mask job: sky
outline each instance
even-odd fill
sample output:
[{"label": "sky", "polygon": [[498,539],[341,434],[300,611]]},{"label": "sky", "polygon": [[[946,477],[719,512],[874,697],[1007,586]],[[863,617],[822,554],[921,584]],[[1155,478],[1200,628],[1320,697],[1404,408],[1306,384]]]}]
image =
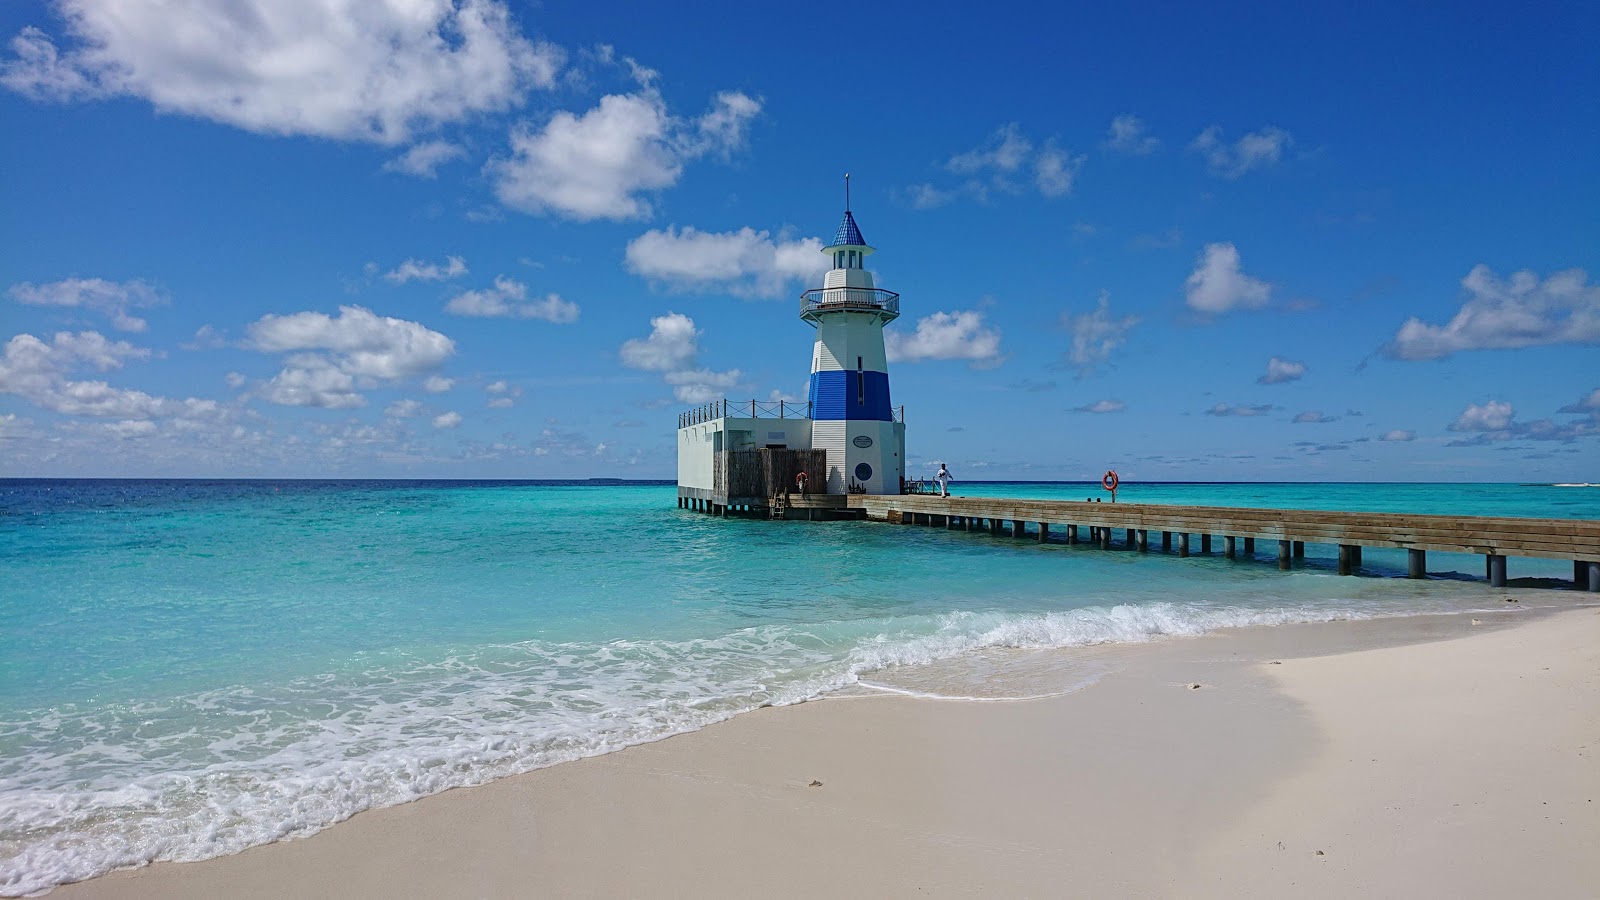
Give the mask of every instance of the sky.
[{"label": "sky", "polygon": [[498,0],[25,0],[0,7],[0,476],[673,478],[677,413],[710,400],[804,400],[813,331],[797,317],[799,292],[820,285],[848,174],[877,285],[901,293],[901,318],[887,328],[893,405],[905,407],[910,475],[947,463],[958,479],[1097,479],[1108,467],[1136,480],[1600,481],[1600,10],[1594,3],[1488,4],[769,4],[509,3]]}]

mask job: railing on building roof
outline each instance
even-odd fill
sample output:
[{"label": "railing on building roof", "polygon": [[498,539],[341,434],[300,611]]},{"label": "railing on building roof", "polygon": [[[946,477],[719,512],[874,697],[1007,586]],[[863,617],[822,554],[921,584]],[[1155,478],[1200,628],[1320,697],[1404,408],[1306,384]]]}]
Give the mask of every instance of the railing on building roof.
[{"label": "railing on building roof", "polygon": [[[679,415],[679,429],[727,417],[746,418],[811,419],[812,405],[808,402],[779,400],[775,401],[760,401],[756,400],[733,402],[723,399],[707,403]],[[904,406],[891,409],[893,421],[904,424]]]},{"label": "railing on building roof", "polygon": [[802,294],[800,311],[802,316],[822,311],[841,310],[870,310],[888,312],[891,318],[899,315],[899,295],[895,292],[874,288],[837,287],[808,290]]}]

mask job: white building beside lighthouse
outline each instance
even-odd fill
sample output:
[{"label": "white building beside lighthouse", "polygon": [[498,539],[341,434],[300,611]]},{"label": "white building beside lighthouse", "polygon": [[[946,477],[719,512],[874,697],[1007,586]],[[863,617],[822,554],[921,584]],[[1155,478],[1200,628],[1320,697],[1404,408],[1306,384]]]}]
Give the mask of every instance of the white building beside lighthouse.
[{"label": "white building beside lighthouse", "polygon": [[833,263],[820,286],[801,294],[799,317],[815,328],[807,402],[717,401],[680,415],[678,434],[678,505],[713,512],[764,508],[786,490],[797,494],[795,476],[804,471],[808,492],[821,508],[843,508],[847,493],[899,494],[905,472],[905,431],[903,409],[892,406],[883,327],[899,316],[899,294],[877,287],[864,259],[875,250],[865,242],[848,204],[831,245],[823,249]]}]

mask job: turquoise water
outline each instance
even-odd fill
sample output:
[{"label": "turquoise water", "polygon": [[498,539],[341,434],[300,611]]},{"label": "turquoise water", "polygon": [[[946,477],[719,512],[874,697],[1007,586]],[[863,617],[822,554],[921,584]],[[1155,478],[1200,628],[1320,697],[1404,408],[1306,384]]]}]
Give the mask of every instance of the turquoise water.
[{"label": "turquoise water", "polygon": [[[1429,554],[1433,580],[1335,577],[1328,549],[1311,545],[1307,567],[1285,574],[1268,562],[1164,558],[875,523],[789,523],[715,518],[677,509],[673,486],[368,482],[137,482],[0,480],[0,894],[17,895],[153,859],[196,860],[318,830],[360,811],[694,729],[762,705],[812,699],[900,665],[933,663],[995,648],[1052,648],[1200,633],[1221,626],[1471,610],[1504,602],[1481,582],[1481,558]],[[1126,485],[1120,501],[1600,518],[1600,489],[1512,485],[1250,485]],[[1098,493],[1093,485],[957,484],[957,494],[1078,498]],[[1571,578],[1569,561],[1511,560],[1513,578]],[[1403,575],[1404,558],[1368,550],[1368,570]],[[1523,602],[1570,603],[1572,594],[1528,591]]]}]

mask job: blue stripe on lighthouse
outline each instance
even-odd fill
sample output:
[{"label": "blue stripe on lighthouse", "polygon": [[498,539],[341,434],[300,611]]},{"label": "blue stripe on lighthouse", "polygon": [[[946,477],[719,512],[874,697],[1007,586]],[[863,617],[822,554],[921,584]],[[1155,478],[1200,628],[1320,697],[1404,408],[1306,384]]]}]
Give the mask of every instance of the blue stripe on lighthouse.
[{"label": "blue stripe on lighthouse", "polygon": [[[832,370],[812,373],[810,384],[811,413],[813,420],[857,420],[892,421],[888,377],[887,373],[868,371]],[[858,376],[862,379],[864,390],[858,389]]]}]

